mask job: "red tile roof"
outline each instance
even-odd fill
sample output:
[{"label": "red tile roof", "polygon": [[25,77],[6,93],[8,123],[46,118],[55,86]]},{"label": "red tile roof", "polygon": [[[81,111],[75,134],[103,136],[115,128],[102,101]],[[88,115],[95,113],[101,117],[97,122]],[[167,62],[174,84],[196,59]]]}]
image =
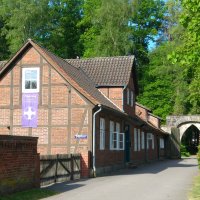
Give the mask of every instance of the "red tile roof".
[{"label": "red tile roof", "polygon": [[65,60],[78,68],[81,68],[96,85],[97,86],[126,86],[129,82],[133,66],[135,61],[135,57],[133,56],[119,56],[117,57],[102,57],[83,59],[67,59]]}]

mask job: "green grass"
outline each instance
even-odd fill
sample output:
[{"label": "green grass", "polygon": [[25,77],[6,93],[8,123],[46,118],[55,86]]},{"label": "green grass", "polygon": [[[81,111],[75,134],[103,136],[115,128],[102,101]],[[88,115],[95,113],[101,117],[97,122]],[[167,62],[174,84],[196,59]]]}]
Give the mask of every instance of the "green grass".
[{"label": "green grass", "polygon": [[37,200],[47,197],[57,194],[56,192],[44,189],[34,189],[25,191],[22,192],[18,192],[10,195],[5,195],[7,196],[0,197],[0,200]]},{"label": "green grass", "polygon": [[189,194],[189,200],[200,200],[200,174],[195,178],[193,186]]}]

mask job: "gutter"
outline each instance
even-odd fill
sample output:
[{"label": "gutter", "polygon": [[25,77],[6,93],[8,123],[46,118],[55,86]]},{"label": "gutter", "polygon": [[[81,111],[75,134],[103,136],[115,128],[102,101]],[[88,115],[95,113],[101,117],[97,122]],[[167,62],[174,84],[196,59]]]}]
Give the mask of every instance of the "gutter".
[{"label": "gutter", "polygon": [[96,157],[95,156],[95,151],[96,145],[95,147],[96,137],[96,130],[95,132],[96,128],[96,116],[100,111],[101,113],[102,109],[101,105],[98,105],[99,109],[93,114],[93,131],[92,136],[93,134],[93,138],[92,145],[93,143],[92,148],[92,153],[93,167],[92,165],[93,172],[93,176],[95,179],[96,175],[96,171],[95,160]]}]

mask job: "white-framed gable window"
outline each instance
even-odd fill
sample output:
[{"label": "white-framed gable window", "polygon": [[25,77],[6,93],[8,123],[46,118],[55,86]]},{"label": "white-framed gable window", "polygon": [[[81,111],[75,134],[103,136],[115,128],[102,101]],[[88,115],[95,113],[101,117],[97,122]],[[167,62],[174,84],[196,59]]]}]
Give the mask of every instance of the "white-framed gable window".
[{"label": "white-framed gable window", "polygon": [[132,108],[134,104],[134,95],[132,90],[131,92],[131,104]]},{"label": "white-framed gable window", "polygon": [[144,132],[141,132],[141,140],[142,140],[141,144],[141,148],[144,149],[145,147],[145,137]]},{"label": "white-framed gable window", "polygon": [[138,129],[134,128],[134,151],[137,151],[138,147],[137,146],[138,142],[137,144],[137,130]]},{"label": "white-framed gable window", "polygon": [[100,150],[104,150],[105,148],[105,119],[104,118],[100,118]]},{"label": "white-framed gable window", "polygon": [[130,103],[130,91],[128,87],[127,89],[127,105],[131,104]]},{"label": "white-framed gable window", "polygon": [[22,71],[22,93],[32,93],[39,92],[40,80],[40,72],[39,68],[23,68]]},{"label": "white-framed gable window", "polygon": [[164,149],[164,138],[160,138],[160,149]]}]

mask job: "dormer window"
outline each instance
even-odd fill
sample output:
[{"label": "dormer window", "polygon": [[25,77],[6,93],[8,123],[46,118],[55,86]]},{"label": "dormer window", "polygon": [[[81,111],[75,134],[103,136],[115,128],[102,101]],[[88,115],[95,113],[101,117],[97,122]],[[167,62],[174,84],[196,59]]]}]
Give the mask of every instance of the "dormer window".
[{"label": "dormer window", "polygon": [[39,68],[23,68],[22,71],[22,92],[25,93],[35,93],[39,92]]},{"label": "dormer window", "polygon": [[128,87],[127,89],[127,105],[131,104],[130,103],[130,92]]}]

